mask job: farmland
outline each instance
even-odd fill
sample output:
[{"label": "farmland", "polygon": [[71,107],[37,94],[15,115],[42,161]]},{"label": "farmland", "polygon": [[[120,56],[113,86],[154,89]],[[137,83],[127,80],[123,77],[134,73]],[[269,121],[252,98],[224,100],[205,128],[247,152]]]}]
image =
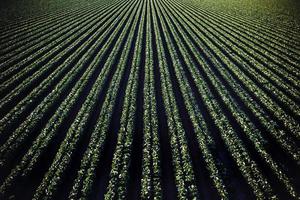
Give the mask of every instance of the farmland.
[{"label": "farmland", "polygon": [[292,0],[183,0],[81,0],[50,1],[26,0],[18,2],[4,0],[0,10],[0,199],[73,199],[171,199],[300,199],[300,3]]}]

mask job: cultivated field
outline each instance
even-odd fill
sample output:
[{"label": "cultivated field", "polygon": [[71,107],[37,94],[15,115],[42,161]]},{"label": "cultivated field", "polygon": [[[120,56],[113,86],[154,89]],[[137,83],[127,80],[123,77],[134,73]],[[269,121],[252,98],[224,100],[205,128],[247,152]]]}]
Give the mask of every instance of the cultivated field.
[{"label": "cultivated field", "polygon": [[0,199],[103,199],[107,200],[116,199],[276,199],[290,200],[300,198],[300,19],[296,9],[299,3],[292,7],[293,0],[247,0],[240,3],[234,0],[118,0],[60,1],[52,0],[47,3],[43,0],[31,5],[29,0],[13,5],[8,5],[0,23]]}]

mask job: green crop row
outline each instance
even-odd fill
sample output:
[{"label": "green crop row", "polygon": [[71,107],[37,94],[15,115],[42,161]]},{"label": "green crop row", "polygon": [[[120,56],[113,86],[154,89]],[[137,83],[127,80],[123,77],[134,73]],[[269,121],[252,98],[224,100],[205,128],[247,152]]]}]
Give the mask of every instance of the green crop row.
[{"label": "green crop row", "polygon": [[155,96],[154,78],[154,74],[153,51],[152,39],[150,21],[150,4],[148,0],[147,4],[146,25],[146,52],[145,69],[144,94],[144,111],[143,116],[144,126],[143,157],[141,185],[141,199],[156,199],[154,200],[162,199],[161,186],[160,153],[159,155],[160,147],[158,133],[157,106]]}]

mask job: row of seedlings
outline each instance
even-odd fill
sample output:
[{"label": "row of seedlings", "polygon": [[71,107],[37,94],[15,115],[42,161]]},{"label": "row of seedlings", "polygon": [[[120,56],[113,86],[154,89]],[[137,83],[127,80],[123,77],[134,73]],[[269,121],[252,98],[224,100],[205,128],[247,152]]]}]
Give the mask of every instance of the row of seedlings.
[{"label": "row of seedlings", "polygon": [[108,200],[113,199],[125,199],[126,191],[126,185],[128,178],[128,171],[131,155],[132,144],[134,128],[135,121],[136,105],[138,83],[138,79],[141,66],[141,53],[143,36],[143,31],[145,19],[146,1],[143,1],[143,5],[139,22],[137,39],[135,45],[135,51],[133,55],[133,60],[127,85],[126,86],[125,94],[120,123],[120,128],[118,132],[117,145],[114,153],[111,170],[109,178],[109,184],[104,198]]},{"label": "row of seedlings", "polygon": [[51,32],[48,29],[44,31],[46,36],[35,37],[30,38],[27,40],[22,40],[22,44],[18,44],[15,40],[13,45],[9,45],[8,53],[2,56],[1,57],[1,80],[10,73],[14,70],[18,69],[26,63],[31,63],[35,59],[42,57],[44,58],[41,60],[49,60],[48,55],[52,55],[47,52],[60,52],[53,49],[60,47],[60,48],[64,47],[64,43],[69,42],[68,38],[74,35],[79,36],[83,27],[87,26],[91,22],[93,22],[93,18],[99,18],[104,11],[110,7],[108,6],[103,8],[101,7],[96,7],[95,10],[88,9],[87,14],[80,16],[76,19],[72,18],[60,25],[61,29],[56,27],[55,31]]},{"label": "row of seedlings", "polygon": [[147,5],[146,24],[146,49],[145,72],[144,87],[143,91],[144,95],[143,116],[143,133],[144,137],[143,144],[142,176],[141,181],[141,199],[145,200],[148,199],[156,199],[154,200],[162,199],[161,184],[160,156],[159,154],[160,148],[158,135],[158,131],[157,106],[155,97],[154,78],[154,73],[152,37],[151,33],[150,18],[150,6],[148,1]]},{"label": "row of seedlings", "polygon": [[[66,136],[64,140],[61,144],[52,164],[48,171],[45,175],[40,185],[37,189],[33,199],[51,199],[59,184],[65,171],[70,163],[72,158],[73,153],[78,145],[79,141],[82,137],[85,129],[86,129],[91,111],[95,108],[100,92],[103,92],[103,86],[104,82],[102,80],[103,77],[100,75],[93,86],[90,92],[77,115],[74,121],[68,131]],[[131,16],[128,18],[123,18],[120,23],[130,22],[134,19],[137,8],[140,3],[136,2],[131,5],[134,11],[130,10],[126,14]],[[126,24],[121,34],[116,42],[116,44],[122,43],[122,41],[127,39],[126,34],[130,29],[130,23],[126,23]],[[124,64],[118,67],[113,77],[118,77],[120,79],[125,69]],[[119,45],[118,48],[114,48],[109,57],[115,58],[118,53],[121,49]],[[114,65],[114,59],[110,59],[106,64],[110,70]],[[98,148],[90,150],[87,155],[89,157],[94,150],[98,152]],[[90,141],[93,141],[94,139],[93,135],[98,134],[99,136],[99,132],[93,132]],[[107,95],[111,95],[114,90],[109,88]],[[104,125],[110,121],[106,121],[106,123],[101,123],[101,126],[106,126]],[[92,175],[91,173],[85,174],[83,175]],[[87,190],[90,188],[83,188],[83,190]],[[103,103],[102,107],[103,109],[105,105]],[[110,114],[112,110],[110,108],[109,112]],[[82,163],[85,159],[83,156]],[[79,173],[81,172],[79,169]]]},{"label": "row of seedlings", "polygon": [[[218,12],[214,10],[207,9],[205,9],[211,13],[214,13],[218,15],[233,22],[239,23],[241,27],[242,26],[246,28],[246,30],[255,29],[259,34],[265,38],[272,38],[273,41],[278,41],[277,45],[286,44],[288,48],[289,46],[298,48],[300,43],[300,39],[297,33],[298,32],[293,29],[289,29],[289,34],[287,34],[287,29],[285,26],[284,28],[271,26],[261,21],[249,19],[249,18],[241,16],[242,15],[236,16],[232,15],[227,12]],[[199,9],[199,6],[195,5],[191,6]]]},{"label": "row of seedlings", "polygon": [[[126,64],[129,58],[130,54],[130,45],[133,45],[134,34],[137,30],[138,22],[139,17],[140,19],[140,14],[136,15],[133,20],[128,39],[125,44],[124,49],[122,49],[121,59],[119,64],[120,72],[115,74],[112,79],[109,88],[108,92],[106,96],[98,119],[95,128],[93,132],[87,149],[84,154],[78,174],[73,186],[72,190],[69,196],[70,199],[87,199],[94,181],[96,168],[100,163],[100,158],[103,148],[105,142],[107,137],[108,131],[109,126],[113,112],[121,82],[122,76],[125,69],[127,67]],[[141,11],[143,3],[140,3],[137,13]],[[130,71],[134,70],[132,66]],[[129,81],[130,79],[133,77],[129,77]]]},{"label": "row of seedlings", "polygon": [[[201,32],[202,28],[194,25],[194,28],[191,29],[199,35],[204,35],[207,37],[201,37],[201,39],[207,38],[206,41],[213,51],[217,55],[228,65],[229,69],[238,79],[244,83],[245,87],[247,87],[261,102],[271,113],[273,113],[278,120],[283,122],[287,129],[298,138],[300,137],[300,125],[296,122],[294,118],[292,117],[270,97],[260,88],[262,87],[257,86],[254,81],[245,75],[245,73],[230,60],[229,57],[240,63],[240,67],[247,68],[239,59],[229,54],[224,55],[224,51],[230,52],[227,47],[220,43],[218,39],[214,36],[214,32],[208,36],[207,33]],[[271,85],[262,81],[261,86],[269,86]],[[189,24],[193,24],[193,22],[190,22],[188,18],[187,20]],[[294,109],[293,111],[296,116],[300,115],[298,115]],[[251,78],[255,78],[258,81],[254,74]],[[274,92],[270,89],[270,94]],[[284,98],[280,100],[284,103]],[[191,17],[189,13],[186,14]]]},{"label": "row of seedlings", "polygon": [[[34,101],[39,97],[40,97],[41,93],[45,90],[56,81],[60,81],[59,78],[63,76],[71,66],[76,59],[80,59],[79,55],[82,55],[93,43],[93,41],[97,39],[96,35],[103,34],[103,38],[105,38],[113,32],[115,27],[111,26],[115,19],[118,19],[118,15],[115,14],[116,18],[113,17],[108,19],[103,26],[95,26],[93,27],[85,33],[67,48],[61,54],[66,54],[67,53],[77,46],[82,45],[78,48],[56,69],[44,80],[42,82],[39,86],[33,89],[29,95],[28,95],[20,102],[5,116],[0,120],[0,133],[4,133],[7,127],[16,120],[17,120],[20,115]],[[5,98],[0,101],[0,110],[4,109],[6,105],[25,89],[30,87],[32,83],[37,78],[42,74],[47,72],[47,68],[49,70],[57,63],[59,59],[63,55],[59,54],[57,58],[53,58],[48,64],[44,66],[42,70],[37,72],[33,74],[34,78],[30,77],[23,81],[21,85],[20,85],[9,94]],[[70,73],[77,68],[72,68],[68,73]],[[116,12],[118,7],[114,10],[110,10]],[[104,32],[107,28],[109,27],[108,31]],[[69,78],[66,75],[65,79]],[[117,20],[114,22],[118,22]]]},{"label": "row of seedlings", "polygon": [[[246,150],[239,138],[236,137],[234,129],[231,126],[225,115],[222,112],[215,100],[214,102],[214,97],[208,96],[207,98],[205,97],[209,94],[201,93],[203,97],[206,101],[205,102],[211,115],[216,123],[217,127],[220,129],[221,135],[225,142],[229,150],[232,154],[238,165],[243,172],[250,185],[252,186],[254,191],[258,198],[261,198],[266,195],[273,196],[273,193],[270,186],[265,179],[258,169],[254,161],[251,159]],[[181,78],[178,74],[179,78],[178,76],[179,83],[184,81],[181,73]],[[205,88],[201,88],[202,92],[209,89]],[[185,92],[188,93],[188,92],[192,93],[191,89],[190,91]],[[185,85],[189,85],[186,82]],[[180,83],[183,84],[185,83]]]},{"label": "row of seedlings", "polygon": [[[267,60],[260,56],[255,52],[251,50],[241,42],[237,41],[235,37],[231,37],[230,34],[223,34],[227,31],[223,29],[217,31],[216,28],[211,28],[207,26],[212,26],[213,22],[211,21],[206,23],[204,19],[200,24],[201,27],[204,23],[206,28],[217,35],[215,36],[219,38],[233,51],[230,52],[239,55],[243,59],[248,61],[251,65],[250,69],[256,69],[257,73],[255,70],[251,70],[251,74],[255,74],[258,76],[257,80],[261,80],[265,82],[269,82],[265,77],[271,80],[269,84],[271,85],[270,88],[275,94],[286,101],[288,106],[289,105],[293,106],[297,108],[297,105],[285,95],[284,96],[283,92],[290,94],[289,95],[297,98],[299,96],[299,92],[293,87],[288,85],[289,84],[284,82],[283,77],[289,78],[288,77],[287,73],[281,74],[281,76],[275,74],[272,70],[267,68],[274,68],[275,66]],[[289,79],[293,84],[291,85],[299,85],[299,80],[294,77],[293,79]],[[277,87],[273,86],[272,82],[276,82]],[[276,66],[276,70],[282,67]],[[280,87],[282,91],[278,90],[278,86]],[[260,76],[260,73],[265,74]],[[256,45],[251,45],[254,46]]]},{"label": "row of seedlings", "polygon": [[[58,108],[54,115],[50,118],[48,122],[31,146],[18,165],[12,170],[10,174],[0,188],[0,192],[4,193],[7,188],[12,185],[16,178],[20,176],[20,175],[25,176],[30,172],[31,172],[36,163],[38,163],[40,157],[56,134],[63,121],[67,118],[69,113],[76,102],[80,97],[82,93],[85,89],[90,77],[91,77],[98,66],[100,60],[103,60],[103,57],[109,46],[114,44],[113,41],[115,37],[116,39],[116,34],[113,34],[99,53],[95,57],[93,61],[85,73],[76,84],[66,98]],[[98,80],[103,85],[106,77],[110,71],[109,65],[105,65],[101,71]],[[45,112],[41,109],[40,112],[36,111],[36,117],[28,118],[30,119],[27,123],[26,128],[32,128],[35,124],[29,124],[32,119],[33,118],[39,119],[38,116]],[[117,19],[121,19],[122,14],[126,12],[128,8],[121,9],[123,12],[117,13],[120,17]],[[94,44],[98,44],[102,40],[100,36],[98,40]],[[23,140],[28,135],[22,135]],[[117,26],[116,30],[120,29],[121,24],[120,22],[119,29]],[[25,130],[17,129],[21,132]]]},{"label": "row of seedlings", "polygon": [[237,35],[239,39],[240,39],[246,43],[250,42],[255,45],[247,45],[250,47],[255,49],[260,52],[261,55],[269,58],[269,60],[280,65],[280,60],[289,63],[290,65],[294,65],[294,67],[287,66],[286,65],[284,69],[288,71],[293,70],[292,74],[293,73],[299,74],[299,69],[295,68],[297,64],[296,60],[298,60],[300,55],[292,52],[294,49],[290,50],[285,46],[282,47],[275,43],[276,41],[273,40],[269,41],[264,38],[256,31],[251,29],[247,29],[238,23],[230,22],[226,20],[219,16],[217,16],[209,12],[201,10],[201,16],[205,15],[212,22],[221,28],[223,24],[227,26],[222,30]]},{"label": "row of seedlings", "polygon": [[[33,52],[40,48],[40,47],[53,41],[60,35],[64,33],[67,33],[65,28],[69,28],[72,23],[76,22],[76,17],[75,19],[73,15],[68,17],[66,16],[62,22],[61,20],[60,24],[59,24],[52,26],[47,26],[43,29],[38,31],[39,32],[32,32],[30,37],[25,38],[21,36],[17,38],[12,39],[6,42],[5,45],[1,46],[1,63],[6,62],[7,62],[15,57],[18,58],[17,56],[19,56],[23,55],[27,52]],[[85,16],[85,14],[89,13],[88,8],[84,11],[87,13],[82,13],[81,16],[79,10],[78,12],[78,19],[80,19]],[[24,53],[22,52],[25,51]]]},{"label": "row of seedlings", "polygon": [[[41,52],[45,52],[50,51],[55,44],[59,44],[67,38],[75,32],[77,32],[84,26],[82,22],[87,22],[92,21],[92,17],[102,18],[98,15],[103,15],[103,11],[115,6],[117,4],[119,4],[123,2],[118,1],[114,4],[111,4],[103,6],[103,5],[96,7],[92,9],[90,8],[86,8],[83,13],[78,13],[74,19],[74,17],[66,18],[63,22],[59,24],[59,28],[55,26],[53,30],[46,26],[46,30],[41,31],[41,36],[33,32],[31,36],[25,39],[23,38],[17,38],[21,41],[12,40],[14,44],[9,44],[7,49],[2,48],[2,54],[5,54],[1,58],[1,70],[6,70],[9,66],[22,59],[26,58],[27,63],[30,58],[37,55],[42,55]],[[33,56],[31,52],[37,52]]]},{"label": "row of seedlings", "polygon": [[[102,12],[94,16],[95,13],[79,20],[75,24],[75,28],[72,26],[70,26],[71,30],[67,36],[63,35],[58,39],[46,46],[41,49],[35,53],[31,54],[24,59],[19,61],[20,62],[15,63],[16,59],[14,58],[10,61],[13,61],[2,67],[8,67],[8,69],[1,73],[0,77],[0,81],[3,86],[0,91],[3,91],[13,85],[17,82],[25,79],[28,74],[33,73],[41,67],[39,66],[45,65],[49,61],[54,60],[58,60],[62,55],[61,51],[63,51],[67,46],[71,44],[89,29],[97,24],[104,24],[105,20],[109,19],[109,16],[107,16],[108,10],[103,10],[106,12]],[[112,12],[116,5],[112,5]],[[13,76],[14,77],[8,80],[8,78]],[[51,48],[47,49],[48,45]],[[25,57],[22,54],[21,57]],[[109,9],[109,7],[106,8]]]},{"label": "row of seedlings", "polygon": [[158,27],[158,20],[154,8],[153,1],[150,1],[150,8],[152,17],[151,21],[152,21],[155,37],[157,52],[159,63],[158,62],[159,67],[162,89],[163,98],[164,106],[166,111],[168,128],[170,136],[170,140],[172,152],[172,162],[174,169],[174,173],[177,190],[177,194],[179,199],[185,199],[189,198],[192,199],[198,197],[198,193],[197,188],[195,184],[195,178],[190,157],[185,134],[184,128],[179,115],[179,111],[177,107],[174,93],[172,85],[171,80],[170,74],[167,72],[168,68],[166,57],[164,50],[162,38],[160,31]]},{"label": "row of seedlings", "polygon": [[[216,161],[211,152],[211,147],[214,146],[214,143],[210,133],[209,132],[201,111],[199,107],[196,102],[196,100],[190,87],[186,76],[183,71],[184,71],[182,66],[178,57],[175,53],[175,48],[171,40],[169,35],[165,35],[167,45],[170,53],[174,62],[174,68],[183,96],[185,105],[187,109],[192,122],[199,146],[203,154],[204,160],[207,165],[207,168],[213,181],[215,186],[218,191],[221,198],[224,199],[228,199],[228,193],[219,172],[220,171],[216,165]],[[162,28],[164,33],[167,33],[167,31],[164,23],[162,23]],[[157,7],[162,8],[159,4]],[[159,21],[163,22],[163,18]],[[160,17],[164,17],[160,14],[159,15]],[[186,57],[186,55],[182,57]]]},{"label": "row of seedlings", "polygon": [[[7,25],[9,26],[3,27],[7,30],[3,30],[0,37],[4,42],[16,39],[23,36],[29,37],[32,36],[33,32],[41,30],[47,26],[55,25],[56,23],[69,16],[75,15],[81,10],[87,7],[85,4],[85,7],[82,6],[78,7],[74,7],[72,6],[66,10],[68,11],[67,13],[65,9],[56,11],[52,13],[49,12],[37,17],[38,16],[27,18],[28,19],[16,20],[15,22],[11,22]],[[99,2],[95,2],[88,4],[92,7],[93,6],[101,5],[105,6],[107,3],[107,1],[101,1],[99,5]]]},{"label": "row of seedlings", "polygon": [[[259,154],[265,161],[275,173],[278,177],[285,185],[288,190],[292,196],[296,196],[295,190],[286,176],[280,169],[278,165],[274,162],[272,158],[267,152],[264,146],[264,140],[259,131],[255,127],[247,116],[242,110],[236,103],[234,99],[229,95],[225,87],[217,80],[213,73],[205,71],[213,84],[218,92],[219,92],[222,99],[233,115],[234,117],[243,129],[243,130],[254,144],[256,149]],[[194,64],[188,59],[189,55],[186,51],[184,47],[181,47],[182,42],[175,38],[176,42],[181,50],[186,63],[190,70],[194,80],[198,88],[199,93],[201,93],[201,96],[208,96],[202,91],[206,91],[210,92],[211,91],[205,89],[209,87],[202,81],[205,78],[201,76],[197,70]],[[185,39],[184,43],[188,45],[192,52],[197,52],[195,48],[191,45],[190,41],[186,41]],[[199,58],[195,56],[198,62],[201,66],[205,66],[208,64]],[[179,29],[175,29],[179,31],[172,30],[175,36],[177,32],[183,35],[182,31]],[[211,93],[209,95],[209,99],[213,98]],[[171,7],[169,4],[168,6],[170,9]],[[176,17],[175,15],[170,18]],[[187,36],[183,36],[184,39]]]},{"label": "row of seedlings", "polygon": [[[253,113],[272,134],[278,141],[287,151],[287,153],[291,154],[294,159],[298,160],[299,158],[299,151],[297,147],[295,146],[293,141],[289,140],[284,131],[278,127],[278,126],[275,122],[271,120],[270,116],[266,113],[263,110],[252,98],[253,97],[249,96],[239,84],[235,84],[232,88],[233,88],[238,91],[235,94],[239,95],[244,102],[253,112]],[[186,20],[183,19],[184,22],[186,22],[187,26],[190,31],[189,32],[193,37],[197,44],[202,44],[202,46],[207,46],[209,49],[209,47],[203,37],[200,38],[201,32],[196,33],[198,32],[193,33],[192,25],[190,24],[188,20],[190,18],[185,17]],[[227,82],[231,85],[231,84],[236,82],[227,71],[222,70],[221,73],[223,72],[228,74],[229,75],[224,75],[226,80],[231,80]],[[213,51],[211,54],[208,50],[208,57],[212,58],[216,56]],[[216,60],[212,59],[212,61],[215,66],[222,65]],[[180,14],[176,16],[184,17],[184,15]],[[218,68],[219,70],[224,69],[222,68]],[[227,64],[229,63],[231,62],[227,62]],[[227,76],[229,77],[231,78],[227,78]]]},{"label": "row of seedlings", "polygon": [[[77,63],[78,67],[71,69],[62,79],[51,93],[46,96],[43,100],[30,114],[27,118],[10,136],[6,143],[0,147],[0,156],[3,163],[5,158],[19,146],[29,134],[31,129],[35,126],[44,115],[54,102],[56,102],[59,98],[66,90],[69,85],[74,79],[81,71],[85,70],[86,63],[98,47],[99,43],[103,43],[106,36],[110,36],[111,30],[116,32],[112,36],[114,36],[117,32],[114,26],[110,26],[103,34],[100,38],[96,31],[95,33],[90,39],[89,41],[92,45],[84,55],[80,59]],[[32,101],[33,95],[29,95],[19,104],[6,116],[0,122],[5,122],[5,118],[8,122],[6,123],[13,123],[13,120],[17,120],[22,113],[22,111],[26,109],[26,106],[30,106],[30,101]],[[114,14],[118,17],[116,19],[112,18],[115,22],[119,22],[120,16],[121,11]],[[47,90],[47,82],[42,88]],[[109,46],[110,42],[106,42],[105,47]],[[105,49],[103,47],[100,53],[103,53]],[[36,92],[40,92],[39,87]],[[123,25],[119,23],[119,27]],[[100,27],[99,31],[103,30]],[[111,40],[114,38],[112,37],[109,39]],[[29,101],[29,104],[26,102]],[[2,130],[5,131],[5,129]]]}]

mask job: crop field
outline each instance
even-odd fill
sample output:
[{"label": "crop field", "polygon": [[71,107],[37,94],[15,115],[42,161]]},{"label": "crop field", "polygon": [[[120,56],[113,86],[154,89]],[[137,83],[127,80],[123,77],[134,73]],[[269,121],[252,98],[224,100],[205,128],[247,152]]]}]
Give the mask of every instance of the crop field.
[{"label": "crop field", "polygon": [[294,0],[88,0],[32,0],[12,1],[4,0],[0,8],[0,200],[16,200],[101,199],[109,200],[162,199],[226,199],[230,200],[275,199],[289,200],[300,199],[300,3]]}]

